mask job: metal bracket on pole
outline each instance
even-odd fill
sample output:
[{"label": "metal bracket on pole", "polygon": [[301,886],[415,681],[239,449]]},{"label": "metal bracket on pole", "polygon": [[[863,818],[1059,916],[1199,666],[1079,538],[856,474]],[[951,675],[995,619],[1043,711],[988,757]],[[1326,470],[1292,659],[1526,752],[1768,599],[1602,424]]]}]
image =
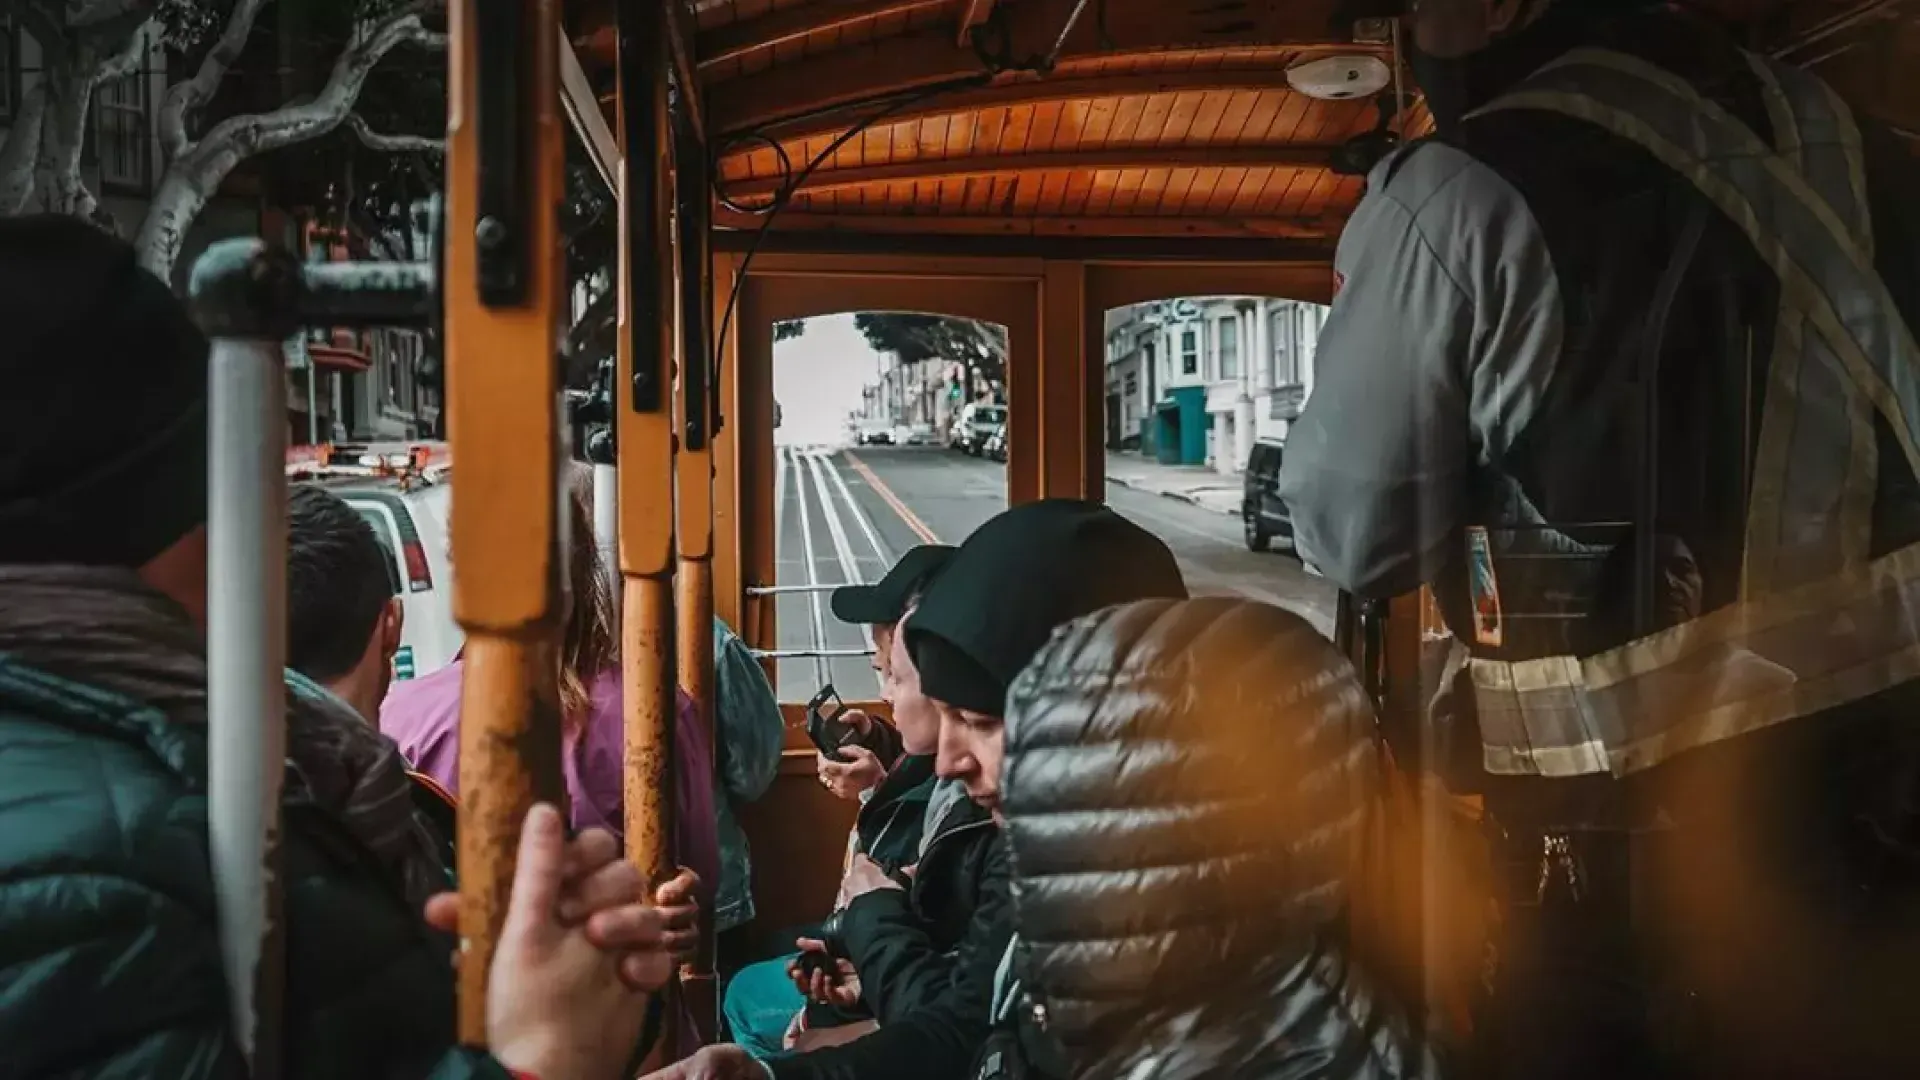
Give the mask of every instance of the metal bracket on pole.
[{"label": "metal bracket on pole", "polygon": [[658,108],[659,87],[667,72],[667,51],[661,36],[666,30],[659,0],[624,0],[619,9],[617,36],[621,140],[623,155],[619,201],[629,263],[619,285],[630,312],[625,329],[632,343],[631,390],[633,411],[645,414],[659,413],[669,407],[659,331],[665,312],[659,280],[664,268],[655,258],[662,250],[668,214],[657,165],[665,149],[668,135],[663,110]]},{"label": "metal bracket on pole", "polygon": [[533,76],[526,46],[529,14],[527,4],[499,0],[475,5],[478,70],[486,74],[477,83],[478,188],[474,238],[476,246],[476,284],[481,304],[491,308],[513,308],[525,302],[529,276],[530,191],[527,175],[533,154],[529,139],[533,125],[526,107],[527,87]]}]

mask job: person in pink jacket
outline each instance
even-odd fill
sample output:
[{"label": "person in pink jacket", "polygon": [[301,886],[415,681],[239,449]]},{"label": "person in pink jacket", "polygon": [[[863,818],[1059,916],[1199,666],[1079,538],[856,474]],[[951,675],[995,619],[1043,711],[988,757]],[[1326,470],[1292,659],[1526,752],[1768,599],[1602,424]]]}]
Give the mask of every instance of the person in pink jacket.
[{"label": "person in pink jacket", "polygon": [[[598,827],[624,838],[624,725],[614,599],[593,540],[590,475],[583,467],[571,475],[569,507],[572,543],[567,554],[571,601],[561,646],[559,678],[563,729],[562,765],[569,823],[575,831]],[[703,918],[711,917],[720,868],[712,743],[690,698],[680,692],[674,733],[673,852],[675,862],[698,874],[697,898]],[[460,710],[463,662],[458,656],[450,665],[420,678],[394,683],[380,710],[380,726],[415,768],[457,796]],[[697,1046],[687,1015],[681,1017],[680,1047]]]}]

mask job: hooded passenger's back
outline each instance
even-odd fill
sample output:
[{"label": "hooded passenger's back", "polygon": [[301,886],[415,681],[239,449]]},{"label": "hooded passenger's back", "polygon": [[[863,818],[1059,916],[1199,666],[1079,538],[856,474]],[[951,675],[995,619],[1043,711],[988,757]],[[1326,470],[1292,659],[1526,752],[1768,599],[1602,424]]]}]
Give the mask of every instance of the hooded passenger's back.
[{"label": "hooded passenger's back", "polygon": [[1073,1077],[1191,1076],[1381,1080],[1434,1076],[1439,1071],[1381,978],[1355,957],[1343,924],[1382,780],[1371,706],[1347,661],[1305,621],[1280,609],[1240,600],[1211,598],[1183,602],[1147,601],[1101,612],[1065,627],[1017,679],[1010,692],[1003,799],[1013,872],[1020,1018],[1067,1057]]}]

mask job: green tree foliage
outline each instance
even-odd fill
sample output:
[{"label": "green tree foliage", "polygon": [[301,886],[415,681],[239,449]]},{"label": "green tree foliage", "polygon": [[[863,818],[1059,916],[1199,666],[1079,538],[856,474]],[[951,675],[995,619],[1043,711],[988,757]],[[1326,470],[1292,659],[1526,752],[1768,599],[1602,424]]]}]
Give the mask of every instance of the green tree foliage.
[{"label": "green tree foliage", "polygon": [[775,343],[798,338],[805,334],[806,326],[805,320],[781,320],[774,323],[773,331]]},{"label": "green tree foliage", "polygon": [[902,365],[937,359],[971,364],[983,380],[1003,382],[1007,342],[1005,329],[995,324],[943,316],[895,312],[866,312],[855,315],[856,326],[876,351],[894,354]]}]

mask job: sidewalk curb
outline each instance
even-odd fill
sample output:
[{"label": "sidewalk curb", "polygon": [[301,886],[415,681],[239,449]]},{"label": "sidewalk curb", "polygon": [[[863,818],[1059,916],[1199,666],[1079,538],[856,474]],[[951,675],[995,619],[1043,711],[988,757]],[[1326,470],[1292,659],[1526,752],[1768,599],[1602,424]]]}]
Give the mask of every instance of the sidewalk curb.
[{"label": "sidewalk curb", "polygon": [[1223,510],[1216,511],[1208,507],[1192,492],[1161,489],[1147,484],[1137,479],[1108,475],[1107,480],[1126,488],[1181,502],[1211,512],[1219,513],[1223,516],[1232,516],[1231,512]]}]

